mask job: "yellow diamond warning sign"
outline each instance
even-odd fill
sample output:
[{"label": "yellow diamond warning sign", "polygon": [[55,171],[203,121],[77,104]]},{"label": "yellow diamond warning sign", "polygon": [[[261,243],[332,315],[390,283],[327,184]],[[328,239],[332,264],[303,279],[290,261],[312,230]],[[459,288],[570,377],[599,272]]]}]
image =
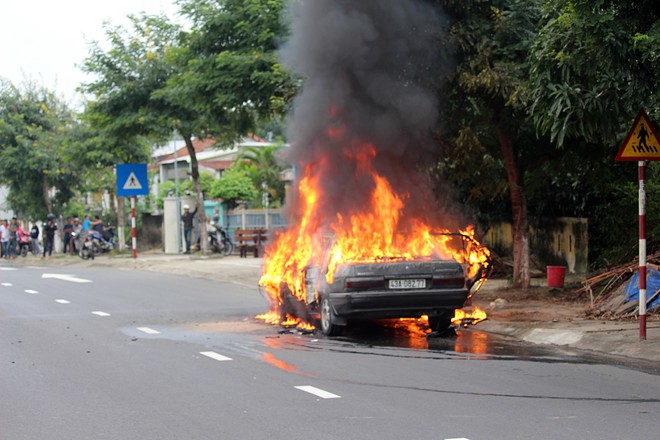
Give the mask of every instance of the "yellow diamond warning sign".
[{"label": "yellow diamond warning sign", "polygon": [[628,134],[615,159],[617,161],[656,161],[660,160],[660,138],[656,132],[654,127],[643,109],[640,110]]}]

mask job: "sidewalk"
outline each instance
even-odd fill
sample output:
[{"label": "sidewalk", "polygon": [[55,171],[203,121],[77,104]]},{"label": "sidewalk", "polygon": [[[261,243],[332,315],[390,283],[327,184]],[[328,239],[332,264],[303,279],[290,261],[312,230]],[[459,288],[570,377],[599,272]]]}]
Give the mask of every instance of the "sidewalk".
[{"label": "sidewalk", "polygon": [[[635,321],[605,321],[584,319],[585,301],[562,301],[556,293],[542,286],[537,281],[536,286],[523,294],[507,289],[505,280],[488,280],[480,292],[476,294],[473,303],[487,312],[490,318],[476,325],[479,330],[502,335],[537,344],[552,344],[621,357],[651,361],[660,361],[660,320],[652,319],[647,322],[647,340],[639,340],[639,323]],[[59,255],[47,260],[30,256],[24,259],[18,258],[13,262],[19,264],[76,267],[114,267],[126,270],[146,270],[199,277],[256,288],[261,274],[263,258],[240,258],[236,256],[223,257],[218,255],[203,256],[195,255],[167,255],[160,252],[140,253],[135,261],[131,256],[102,256],[86,261],[76,257]]]}]

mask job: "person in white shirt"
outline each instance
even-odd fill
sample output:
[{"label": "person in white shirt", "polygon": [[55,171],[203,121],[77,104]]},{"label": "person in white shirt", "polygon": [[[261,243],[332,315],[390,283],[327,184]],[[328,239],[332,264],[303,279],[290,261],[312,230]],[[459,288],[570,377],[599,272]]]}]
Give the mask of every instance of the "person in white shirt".
[{"label": "person in white shirt", "polygon": [[0,228],[0,238],[2,253],[2,258],[9,258],[8,251],[9,242],[10,236],[10,232],[7,219],[3,219]]}]

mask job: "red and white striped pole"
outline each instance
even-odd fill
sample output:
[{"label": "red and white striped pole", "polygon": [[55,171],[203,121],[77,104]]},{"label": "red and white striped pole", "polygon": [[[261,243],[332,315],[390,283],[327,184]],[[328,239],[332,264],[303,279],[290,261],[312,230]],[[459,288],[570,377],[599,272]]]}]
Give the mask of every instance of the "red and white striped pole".
[{"label": "red and white striped pole", "polygon": [[132,242],[133,258],[136,259],[137,257],[137,249],[136,228],[136,224],[135,207],[136,197],[132,195],[131,200],[131,216],[132,238]]},{"label": "red and white striped pole", "polygon": [[645,182],[645,171],[646,165],[645,161],[638,161],[639,185],[639,293],[638,297],[639,301],[639,330],[640,340],[646,340],[646,268],[647,261],[646,232],[646,216],[645,207],[646,203]]}]

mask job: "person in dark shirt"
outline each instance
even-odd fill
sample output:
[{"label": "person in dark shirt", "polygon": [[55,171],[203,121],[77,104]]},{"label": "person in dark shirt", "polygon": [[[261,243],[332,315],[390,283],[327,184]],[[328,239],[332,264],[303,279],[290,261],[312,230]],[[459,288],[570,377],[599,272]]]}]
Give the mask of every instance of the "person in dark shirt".
[{"label": "person in dark shirt", "polygon": [[190,254],[192,235],[194,217],[197,212],[197,206],[191,214],[189,205],[184,205],[183,208],[184,212],[181,217],[182,223],[183,223],[184,235],[186,245],[186,249],[185,254]]},{"label": "person in dark shirt", "polygon": [[105,228],[103,223],[98,215],[95,215],[93,220],[90,225],[91,225],[91,229],[96,231],[102,234]]},{"label": "person in dark shirt", "polygon": [[66,217],[65,223],[63,227],[64,237],[63,253],[72,252],[71,242],[71,235],[73,231],[72,217]]},{"label": "person in dark shirt", "polygon": [[47,253],[49,257],[52,255],[55,233],[57,229],[57,225],[54,220],[54,215],[53,217],[50,213],[46,222],[43,226],[43,242],[44,240],[43,257],[45,257]]},{"label": "person in dark shirt", "polygon": [[33,254],[37,255],[38,254],[42,252],[41,245],[40,247],[39,240],[39,235],[40,231],[38,225],[34,223],[30,231],[31,246]]}]

